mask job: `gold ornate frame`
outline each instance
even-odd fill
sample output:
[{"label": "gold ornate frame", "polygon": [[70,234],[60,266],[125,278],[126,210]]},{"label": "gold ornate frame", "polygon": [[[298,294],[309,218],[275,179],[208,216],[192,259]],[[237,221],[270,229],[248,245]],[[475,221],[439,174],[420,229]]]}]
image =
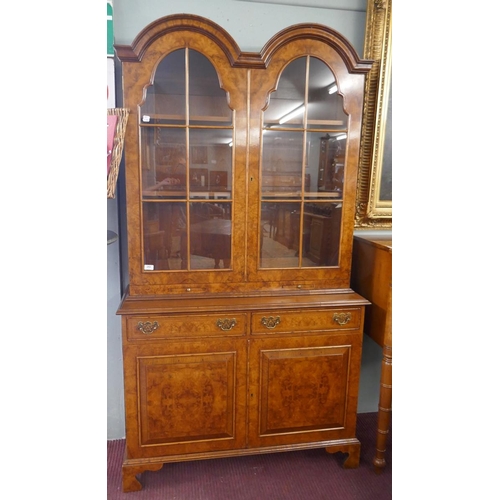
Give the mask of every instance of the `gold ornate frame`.
[{"label": "gold ornate frame", "polygon": [[[381,200],[381,191],[382,175],[384,167],[384,147],[387,141],[392,140],[392,122],[391,115],[388,111],[392,97],[391,90],[392,56],[392,0],[367,0],[366,30],[365,35],[364,58],[375,61],[367,77],[363,117],[362,136],[358,177],[358,187],[356,205],[355,227],[360,228],[367,227],[392,228],[392,200]],[[386,161],[386,173],[390,173],[390,178],[392,183],[392,159],[390,163]],[[388,147],[388,155],[392,153]],[[386,138],[386,128],[388,133]]]}]

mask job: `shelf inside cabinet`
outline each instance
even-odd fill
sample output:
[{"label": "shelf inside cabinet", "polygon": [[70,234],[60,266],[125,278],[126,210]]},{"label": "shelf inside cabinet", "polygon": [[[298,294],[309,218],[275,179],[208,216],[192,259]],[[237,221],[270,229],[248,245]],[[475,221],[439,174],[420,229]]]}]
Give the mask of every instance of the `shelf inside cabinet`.
[{"label": "shelf inside cabinet", "polygon": [[[169,124],[160,123],[148,121],[144,121],[145,116],[149,117],[150,120],[167,121],[182,122],[186,123],[186,115],[168,114],[150,114],[146,115],[143,115],[140,125],[146,127],[156,126],[169,125]],[[231,125],[227,125],[230,120],[230,117],[220,116],[213,116],[208,115],[204,116],[190,116],[188,120],[198,122],[200,121],[204,122],[223,123],[225,127],[230,128],[233,126]]]}]

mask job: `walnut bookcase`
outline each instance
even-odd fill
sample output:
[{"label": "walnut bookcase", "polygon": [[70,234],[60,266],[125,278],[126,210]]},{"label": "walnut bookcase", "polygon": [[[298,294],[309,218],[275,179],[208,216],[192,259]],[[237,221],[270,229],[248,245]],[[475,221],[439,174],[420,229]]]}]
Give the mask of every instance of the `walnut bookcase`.
[{"label": "walnut bookcase", "polygon": [[359,58],[347,40],[329,27],[312,24],[294,25],[276,34],[259,53],[243,53],[228,33],[211,21],[194,15],[175,15],[162,18],[145,27],[130,46],[114,47],[122,65],[124,106],[131,111],[125,140],[129,284],[117,314],[122,315],[127,447],[123,465],[123,491],[142,489],[137,475],[146,470],[157,470],[167,462],[323,447],[329,452],[347,452],[344,467],[357,467],[361,445],[356,437],[356,415],[364,317],[367,301],[349,288],[364,84],[371,62]]}]

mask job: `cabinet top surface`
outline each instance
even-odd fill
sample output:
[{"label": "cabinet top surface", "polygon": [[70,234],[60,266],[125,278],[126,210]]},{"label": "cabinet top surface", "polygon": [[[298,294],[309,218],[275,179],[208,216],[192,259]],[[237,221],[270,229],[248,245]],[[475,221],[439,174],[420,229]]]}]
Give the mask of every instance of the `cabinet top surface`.
[{"label": "cabinet top surface", "polygon": [[334,291],[330,293],[323,291],[318,293],[305,293],[280,295],[274,294],[236,294],[230,297],[221,293],[221,296],[211,295],[184,297],[174,296],[132,297],[126,294],[117,312],[120,315],[149,313],[154,314],[160,314],[182,312],[202,313],[212,311],[245,311],[266,310],[272,308],[290,309],[328,307],[365,306],[371,303],[355,292],[349,291]]},{"label": "cabinet top surface", "polygon": [[374,236],[354,235],[354,239],[364,243],[370,244],[379,248],[390,251],[392,254],[392,236]]}]

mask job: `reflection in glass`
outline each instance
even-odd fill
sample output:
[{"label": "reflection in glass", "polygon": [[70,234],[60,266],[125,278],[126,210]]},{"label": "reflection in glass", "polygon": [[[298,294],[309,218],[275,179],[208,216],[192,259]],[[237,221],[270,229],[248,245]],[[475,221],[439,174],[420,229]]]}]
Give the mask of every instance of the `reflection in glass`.
[{"label": "reflection in glass", "polygon": [[232,129],[190,129],[190,191],[231,191],[232,181],[232,146]]},{"label": "reflection in glass", "polygon": [[282,268],[297,267],[299,264],[299,243],[300,203],[286,202],[273,203],[267,202],[262,202],[261,207],[261,230],[260,253],[260,266],[263,268]]},{"label": "reflection in glass", "polygon": [[[309,157],[309,165],[311,165],[311,182],[318,192],[327,197],[338,198],[342,196],[344,183],[345,149],[346,141],[340,137],[346,134],[339,134],[333,135],[314,132],[315,133],[308,133],[308,142],[311,146],[308,150],[310,154]],[[317,168],[312,167],[317,165]]]},{"label": "reflection in glass", "polygon": [[302,248],[302,267],[338,266],[341,223],[341,204],[321,203],[305,203],[304,210]]},{"label": "reflection in glass", "polygon": [[231,204],[222,202],[194,202],[190,204],[190,269],[209,269],[230,268],[231,264],[231,237],[232,231],[231,208]]},{"label": "reflection in glass", "polygon": [[143,207],[144,249],[144,269],[152,271],[157,270],[187,269],[186,234],[186,202],[171,202],[167,203],[155,202],[144,202]]},{"label": "reflection in glass", "polygon": [[[302,187],[303,132],[289,131],[267,131],[263,137],[262,168],[262,187],[263,195],[274,193],[279,196],[287,196],[300,194]],[[306,189],[309,189],[309,183],[307,178],[306,183]]]},{"label": "reflection in glass", "polygon": [[193,50],[189,50],[189,114],[190,124],[203,125],[231,125],[232,121],[232,112],[228,106],[226,92],[220,86],[219,79],[214,67],[210,61],[202,54]]},{"label": "reflection in glass", "polygon": [[[260,268],[310,267],[338,266],[339,258],[339,246],[340,240],[342,207],[340,203],[306,202],[302,213],[300,203],[276,202],[278,203],[262,202],[261,207],[261,215]],[[302,249],[302,255],[299,257],[299,244]],[[298,239],[301,233],[303,238]]]},{"label": "reflection in glass", "polygon": [[280,120],[286,119],[289,114],[297,110],[302,110],[285,121],[281,121],[281,126],[289,128],[303,127],[303,122],[305,98],[306,68],[306,58],[299,58],[290,63],[281,74],[277,90],[270,95],[270,103],[264,114],[264,126],[267,127],[280,124]]},{"label": "reflection in glass", "polygon": [[[332,70],[322,61],[313,57],[306,56],[295,60],[284,69],[279,80],[277,90],[271,94],[269,107],[264,111],[263,122],[261,173],[260,268],[275,268],[337,266],[339,261],[339,251],[341,228],[347,129],[348,118],[343,109],[343,97],[331,87],[337,83]],[[305,107],[297,116],[285,121],[282,116],[300,107]]]},{"label": "reflection in glass", "polygon": [[168,193],[185,194],[186,190],[186,129],[154,127],[141,127],[142,181],[144,195],[150,196],[155,194],[159,195]]},{"label": "reflection in glass", "polygon": [[154,76],[154,82],[152,86],[147,89],[147,96],[145,102],[141,107],[141,122],[146,123],[166,123],[177,124],[186,122],[186,92],[185,49],[179,49],[169,54],[160,62]]},{"label": "reflection in glass", "polygon": [[330,93],[329,89],[335,84],[335,78],[329,67],[323,62],[311,56],[310,61],[307,109],[308,114],[307,123],[307,128],[312,129],[344,129],[347,125],[347,116],[343,110],[343,99],[338,93],[338,89],[334,92]]},{"label": "reflection in glass", "polygon": [[[226,93],[221,87],[215,68],[206,57],[191,49],[181,49],[171,53],[162,60],[156,71],[153,85],[147,89],[146,99],[141,108],[141,131],[140,142],[144,231],[143,250],[145,271],[170,270],[225,269],[231,266],[232,207],[233,129],[233,111],[229,108]],[[186,85],[190,91],[186,95]]]}]

